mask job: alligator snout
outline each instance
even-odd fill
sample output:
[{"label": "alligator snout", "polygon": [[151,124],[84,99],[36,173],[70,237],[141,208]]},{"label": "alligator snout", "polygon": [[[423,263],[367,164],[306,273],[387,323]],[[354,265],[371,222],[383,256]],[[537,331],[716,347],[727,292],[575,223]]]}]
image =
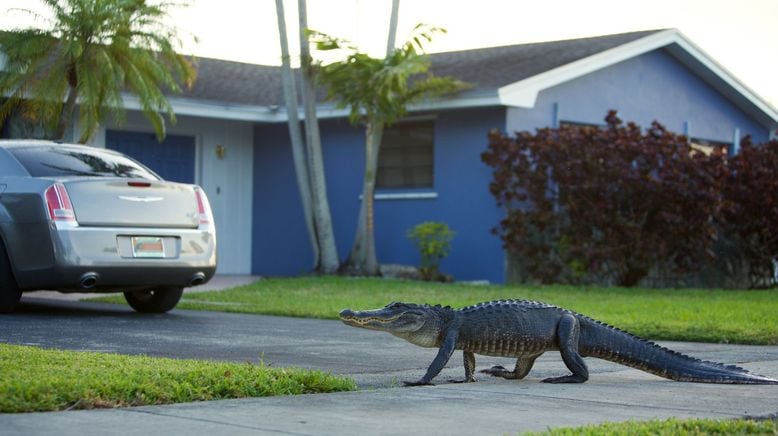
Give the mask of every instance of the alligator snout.
[{"label": "alligator snout", "polygon": [[341,319],[348,318],[352,318],[356,315],[355,314],[352,310],[348,309],[342,309],[344,310],[340,311],[339,315]]}]

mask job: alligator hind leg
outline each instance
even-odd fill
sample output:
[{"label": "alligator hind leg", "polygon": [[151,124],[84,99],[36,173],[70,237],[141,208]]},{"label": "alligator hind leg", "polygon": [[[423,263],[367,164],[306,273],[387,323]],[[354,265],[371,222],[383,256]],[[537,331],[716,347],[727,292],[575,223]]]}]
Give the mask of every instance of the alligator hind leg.
[{"label": "alligator hind leg", "polygon": [[463,351],[463,357],[465,373],[465,380],[455,379],[450,379],[449,382],[454,383],[460,383],[477,382],[474,375],[475,365],[475,355],[471,352]]},{"label": "alligator hind leg", "polygon": [[514,379],[519,380],[524,378],[530,371],[535,361],[542,353],[529,355],[519,357],[513,371],[508,370],[502,366],[498,365],[492,367],[492,368],[482,370],[479,372],[491,375],[495,377],[501,377],[507,379]]},{"label": "alligator hind leg", "polygon": [[557,327],[557,332],[559,343],[560,353],[565,364],[572,374],[567,376],[543,379],[544,383],[582,383],[588,380],[588,369],[582,357],[578,352],[578,348],[580,329],[580,324],[573,314],[567,314],[562,316]]}]

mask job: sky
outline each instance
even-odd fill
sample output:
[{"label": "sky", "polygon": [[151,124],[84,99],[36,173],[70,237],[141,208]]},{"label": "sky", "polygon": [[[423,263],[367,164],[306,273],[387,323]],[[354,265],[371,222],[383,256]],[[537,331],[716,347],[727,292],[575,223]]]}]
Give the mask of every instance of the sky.
[{"label": "sky", "polygon": [[[426,46],[429,52],[436,52],[584,37],[660,28],[676,28],[746,86],[774,107],[778,105],[778,0],[405,0],[401,0],[397,38],[401,43],[418,22],[446,28],[447,32]],[[191,0],[190,7],[171,10],[173,21],[184,37],[183,52],[206,57],[269,65],[281,64],[275,0]],[[308,0],[308,27],[355,42],[362,50],[380,57],[385,50],[391,0]],[[0,0],[0,29],[31,25],[28,17],[9,10],[17,7],[41,10],[37,0]],[[297,0],[284,0],[291,51],[297,52]]]}]

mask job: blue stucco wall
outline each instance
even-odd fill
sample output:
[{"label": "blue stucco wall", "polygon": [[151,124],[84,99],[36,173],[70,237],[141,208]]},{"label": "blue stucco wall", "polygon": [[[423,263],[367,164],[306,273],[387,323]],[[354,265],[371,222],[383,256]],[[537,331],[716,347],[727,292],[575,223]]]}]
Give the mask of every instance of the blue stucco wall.
[{"label": "blue stucco wall", "polygon": [[254,133],[254,156],[252,217],[252,273],[266,275],[292,275],[305,273],[310,270],[312,259],[309,240],[307,235],[293,167],[291,150],[288,139],[288,130],[286,124],[258,125]]},{"label": "blue stucco wall", "polygon": [[[406,231],[418,223],[429,220],[445,221],[457,233],[450,256],[443,262],[442,269],[462,280],[485,279],[498,282],[503,281],[503,256],[498,238],[490,234],[490,229],[499,221],[499,213],[488,191],[490,171],[480,160],[480,153],[486,149],[486,133],[492,128],[505,129],[505,108],[490,108],[444,112],[435,115],[435,159],[434,188],[422,192],[435,192],[438,198],[405,200],[376,200],[375,216],[377,256],[382,263],[418,264],[419,259],[415,248],[405,236]],[[311,269],[312,259],[296,185],[286,125],[261,125],[255,129],[254,178],[254,212],[252,273],[266,275],[293,275],[307,272]],[[364,156],[362,131],[351,126],[342,120],[326,120],[321,122],[321,128],[329,197],[336,239],[341,259],[346,257],[353,241],[361,193]]]},{"label": "blue stucco wall", "polygon": [[643,126],[649,126],[652,121],[658,121],[674,132],[687,133],[692,137],[732,143],[736,127],[742,136],[750,133],[757,142],[767,141],[769,132],[767,128],[758,124],[664,50],[656,50],[619,63],[545,90],[540,93],[534,108],[509,108],[507,125],[509,132],[528,130],[551,125],[556,107],[558,120],[597,124],[604,124],[604,117],[609,109],[619,110],[619,117],[626,122],[633,121]]}]

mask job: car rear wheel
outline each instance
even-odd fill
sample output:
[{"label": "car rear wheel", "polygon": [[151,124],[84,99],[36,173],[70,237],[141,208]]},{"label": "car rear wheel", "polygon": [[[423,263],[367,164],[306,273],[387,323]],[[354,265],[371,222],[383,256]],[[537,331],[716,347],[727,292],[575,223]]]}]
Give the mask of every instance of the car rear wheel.
[{"label": "car rear wheel", "polygon": [[183,291],[183,287],[162,287],[158,289],[140,291],[124,292],[125,299],[132,308],[138,312],[143,313],[164,313],[174,308],[181,298]]},{"label": "car rear wheel", "polygon": [[20,300],[22,294],[14,278],[9,259],[4,244],[0,238],[0,313],[5,313],[12,312],[15,308]]}]

